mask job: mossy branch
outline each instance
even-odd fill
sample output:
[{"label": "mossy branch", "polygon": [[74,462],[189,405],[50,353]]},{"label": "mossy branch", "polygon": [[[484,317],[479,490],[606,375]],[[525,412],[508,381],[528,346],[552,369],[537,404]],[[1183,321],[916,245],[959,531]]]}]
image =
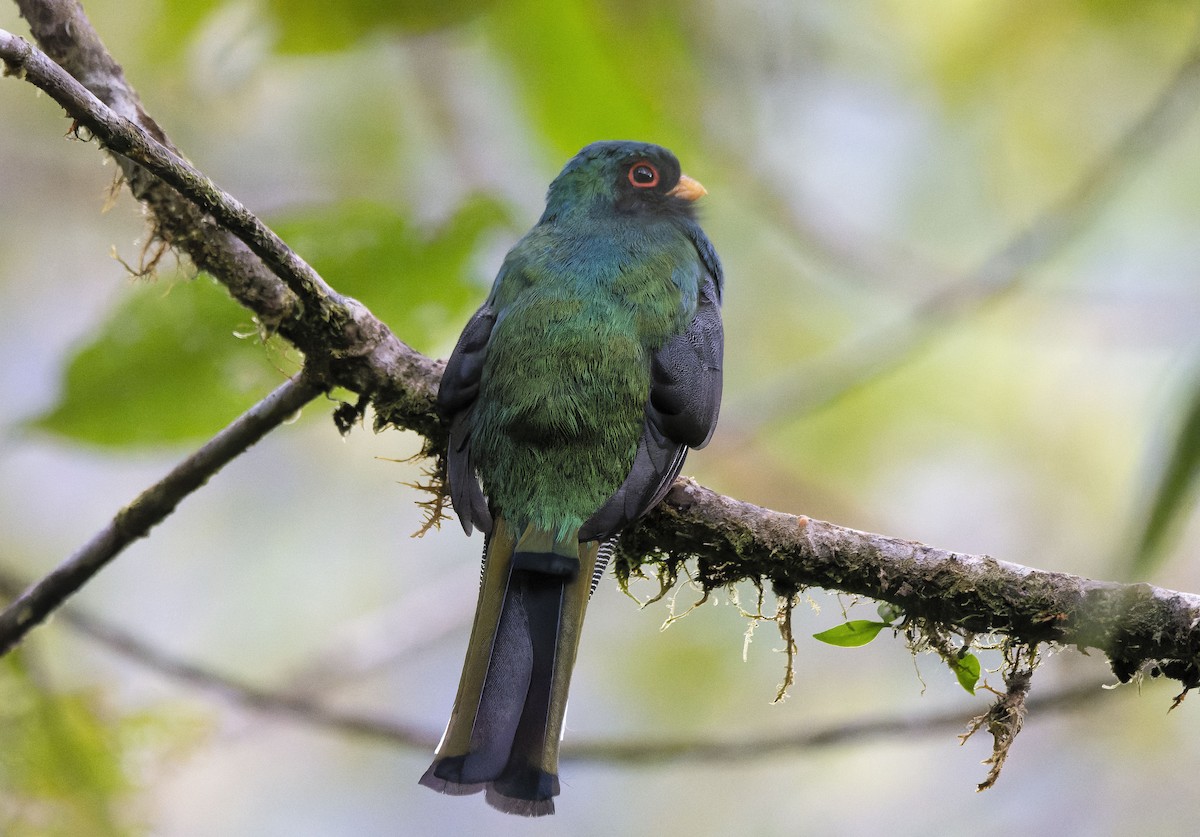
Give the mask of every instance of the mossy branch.
[{"label": "mossy branch", "polygon": [[1013,644],[1031,647],[1046,643],[1103,651],[1122,683],[1145,668],[1175,678],[1188,690],[1200,683],[1200,596],[1152,586],[1092,580],[1076,575],[1035,569],[985,556],[940,549],[918,542],[855,530],[820,520],[778,512],[721,495],[687,478],[681,478],[662,504],[622,538],[617,572],[627,574],[655,564],[669,578],[677,575],[682,562],[695,562],[692,578],[706,591],[744,581],[770,585],[786,599],[811,586],[835,590],[891,603],[903,609],[906,620],[921,620],[949,627],[964,635],[1002,634]]}]

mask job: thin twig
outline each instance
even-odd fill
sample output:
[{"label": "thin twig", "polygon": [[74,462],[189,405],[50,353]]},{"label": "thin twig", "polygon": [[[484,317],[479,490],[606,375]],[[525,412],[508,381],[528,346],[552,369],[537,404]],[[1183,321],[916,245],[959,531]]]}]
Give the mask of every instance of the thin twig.
[{"label": "thin twig", "polygon": [[0,656],[6,654],[33,628],[58,608],[118,554],[170,514],[181,500],[203,485],[226,464],[285,421],[324,390],[324,385],[302,376],[288,381],[229,425],[193,454],[182,461],[161,480],[141,493],[134,501],[120,510],[108,524],[74,554],[22,594],[0,613]]},{"label": "thin twig", "polygon": [[[592,740],[564,743],[563,759],[610,763],[711,762],[721,764],[736,761],[754,761],[794,753],[872,742],[889,738],[909,738],[960,731],[967,725],[972,710],[947,710],[922,717],[895,716],[857,719],[812,729],[727,740],[710,740],[694,739],[618,741]],[[1071,709],[1094,702],[1108,693],[1097,683],[1073,686],[1028,700],[1028,708],[1038,713]]]},{"label": "thin twig", "polygon": [[69,606],[62,611],[62,619],[76,629],[127,659],[188,685],[216,694],[241,706],[264,713],[295,718],[313,726],[386,740],[401,746],[430,750],[436,743],[436,733],[397,721],[329,707],[313,696],[278,691],[253,685],[205,666],[180,659],[144,640],[105,621],[84,613],[76,607]]}]

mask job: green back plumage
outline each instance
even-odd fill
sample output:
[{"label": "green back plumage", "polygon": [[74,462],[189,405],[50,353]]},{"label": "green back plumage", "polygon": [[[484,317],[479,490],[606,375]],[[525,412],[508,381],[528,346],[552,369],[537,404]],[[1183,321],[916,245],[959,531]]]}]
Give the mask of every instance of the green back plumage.
[{"label": "green back plumage", "polygon": [[664,222],[647,228],[626,217],[614,217],[599,199],[590,214],[576,213],[569,220],[540,224],[513,250],[495,286],[493,302],[500,314],[490,344],[474,418],[474,450],[485,493],[519,531],[526,523],[558,533],[579,527],[622,482],[631,469],[640,436],[650,384],[650,354],[674,334],[682,332],[694,314],[700,272],[694,246],[676,227]]}]

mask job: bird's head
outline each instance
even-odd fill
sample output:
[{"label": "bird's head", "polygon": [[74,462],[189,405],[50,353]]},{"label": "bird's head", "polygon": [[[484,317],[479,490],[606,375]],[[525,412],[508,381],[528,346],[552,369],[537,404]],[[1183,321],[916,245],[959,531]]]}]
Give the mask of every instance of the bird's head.
[{"label": "bird's head", "polygon": [[629,141],[605,141],[589,144],[569,161],[549,187],[544,221],[577,212],[609,211],[624,214],[694,217],[693,203],[707,192],[699,182],[682,173],[678,159],[668,150],[655,144]]}]

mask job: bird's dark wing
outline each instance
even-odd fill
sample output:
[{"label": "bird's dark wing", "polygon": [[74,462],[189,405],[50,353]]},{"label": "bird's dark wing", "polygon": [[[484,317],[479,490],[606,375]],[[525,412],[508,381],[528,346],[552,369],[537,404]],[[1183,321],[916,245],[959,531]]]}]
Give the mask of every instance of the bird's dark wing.
[{"label": "bird's dark wing", "polygon": [[716,426],[722,389],[723,331],[720,313],[721,277],[720,267],[710,245],[701,254],[705,269],[696,312],[686,331],[667,340],[651,357],[651,389],[645,412],[645,423],[631,470],[622,485],[580,529],[580,540],[606,539],[616,534],[649,510],[663,498],[680,472],[689,447],[700,448],[708,443]]},{"label": "bird's dark wing", "polygon": [[447,456],[447,478],[452,503],[465,532],[470,535],[474,526],[488,534],[492,529],[492,520],[486,500],[476,474],[470,448],[473,406],[478,393],[489,340],[496,321],[496,311],[486,302],[467,323],[447,363],[437,397],[438,410],[449,425],[449,442]]},{"label": "bird's dark wing", "polygon": [[668,439],[692,448],[703,448],[711,438],[716,426],[722,391],[723,331],[718,302],[715,296],[716,281],[709,278],[701,289],[697,312],[686,331],[669,339],[651,358],[651,389],[647,412],[654,416]]}]

